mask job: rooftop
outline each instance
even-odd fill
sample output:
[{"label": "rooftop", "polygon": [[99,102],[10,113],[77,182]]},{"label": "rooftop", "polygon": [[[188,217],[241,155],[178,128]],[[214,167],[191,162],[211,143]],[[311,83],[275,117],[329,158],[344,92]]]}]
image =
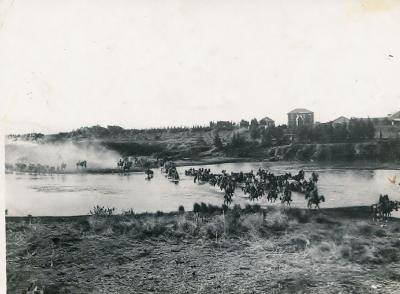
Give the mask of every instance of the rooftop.
[{"label": "rooftop", "polygon": [[288,113],[288,114],[295,113],[300,113],[302,114],[307,113],[313,113],[313,112],[304,108],[297,108],[293,110]]},{"label": "rooftop", "polygon": [[400,111],[399,111],[395,112],[395,113],[388,116],[389,119],[392,120],[400,120]]},{"label": "rooftop", "polygon": [[274,122],[274,120],[272,120],[272,119],[268,117],[265,117],[260,120],[261,121],[270,122]]},{"label": "rooftop", "polygon": [[349,121],[349,119],[343,116],[341,116],[337,118],[332,121],[332,123],[344,123]]}]

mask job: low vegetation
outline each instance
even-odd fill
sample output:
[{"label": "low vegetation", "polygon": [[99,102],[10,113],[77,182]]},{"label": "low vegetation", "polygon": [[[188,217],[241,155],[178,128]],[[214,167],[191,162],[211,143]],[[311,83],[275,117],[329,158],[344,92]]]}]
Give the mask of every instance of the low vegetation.
[{"label": "low vegetation", "polygon": [[6,218],[7,240],[7,277],[9,293],[19,293],[31,283],[35,283],[45,288],[45,293],[83,293],[110,290],[121,293],[134,292],[181,293],[186,291],[199,293],[244,292],[264,293],[268,290],[277,293],[371,293],[376,289],[386,293],[396,289],[400,280],[400,223],[392,218],[385,226],[371,222],[369,209],[364,207],[320,210],[282,209],[274,207],[263,208],[257,205],[221,207],[201,203],[194,205],[193,211],[187,211],[181,206],[176,213],[134,213],[132,209],[119,214],[114,211],[99,206],[92,211],[92,215],[80,217],[53,217]]}]

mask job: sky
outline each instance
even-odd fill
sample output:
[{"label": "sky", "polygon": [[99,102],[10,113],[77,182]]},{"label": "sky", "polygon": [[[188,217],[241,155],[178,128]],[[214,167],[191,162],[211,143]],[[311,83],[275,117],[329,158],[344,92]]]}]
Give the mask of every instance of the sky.
[{"label": "sky", "polygon": [[274,0],[112,0],[56,0],[14,1],[0,0],[0,121],[7,133],[43,132],[50,133],[70,130],[93,125],[119,125],[125,128],[204,125],[213,120],[231,120],[271,117],[278,124],[287,122],[287,112],[298,107],[314,110],[316,121],[325,122],[343,115],[349,117],[383,117],[400,109],[400,0]]}]

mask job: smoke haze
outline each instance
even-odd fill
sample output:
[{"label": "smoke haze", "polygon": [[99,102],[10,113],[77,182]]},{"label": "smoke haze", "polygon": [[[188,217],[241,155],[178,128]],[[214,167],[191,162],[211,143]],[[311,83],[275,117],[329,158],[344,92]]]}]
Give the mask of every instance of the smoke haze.
[{"label": "smoke haze", "polygon": [[115,167],[120,155],[116,152],[108,149],[98,144],[92,142],[88,143],[74,143],[70,142],[62,143],[55,143],[39,144],[34,142],[18,141],[11,141],[6,143],[5,150],[5,162],[9,164],[23,163],[28,164],[39,164],[59,167],[63,162],[67,164],[67,170],[75,169],[78,161],[86,160],[87,162],[88,168],[106,168]]}]

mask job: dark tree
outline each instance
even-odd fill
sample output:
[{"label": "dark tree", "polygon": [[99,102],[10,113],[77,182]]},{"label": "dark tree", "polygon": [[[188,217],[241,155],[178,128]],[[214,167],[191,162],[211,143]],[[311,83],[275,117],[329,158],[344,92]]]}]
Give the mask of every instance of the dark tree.
[{"label": "dark tree", "polygon": [[242,119],[239,124],[240,127],[243,128],[249,128],[250,125],[248,121]]},{"label": "dark tree", "polygon": [[267,147],[268,147],[272,145],[272,138],[271,131],[269,130],[267,130],[263,132],[262,136],[261,145]]},{"label": "dark tree", "polygon": [[223,144],[220,137],[218,133],[215,133],[214,139],[213,143],[216,148],[220,150],[221,149],[223,148]]},{"label": "dark tree", "polygon": [[244,146],[246,142],[244,138],[241,137],[240,134],[236,133],[234,133],[231,139],[231,143],[232,147],[240,147]]},{"label": "dark tree", "polygon": [[366,137],[369,139],[373,139],[375,136],[375,128],[374,124],[370,118],[367,119],[366,128]]},{"label": "dark tree", "polygon": [[260,138],[260,129],[259,127],[255,125],[251,125],[250,130],[250,135],[253,140]]}]

